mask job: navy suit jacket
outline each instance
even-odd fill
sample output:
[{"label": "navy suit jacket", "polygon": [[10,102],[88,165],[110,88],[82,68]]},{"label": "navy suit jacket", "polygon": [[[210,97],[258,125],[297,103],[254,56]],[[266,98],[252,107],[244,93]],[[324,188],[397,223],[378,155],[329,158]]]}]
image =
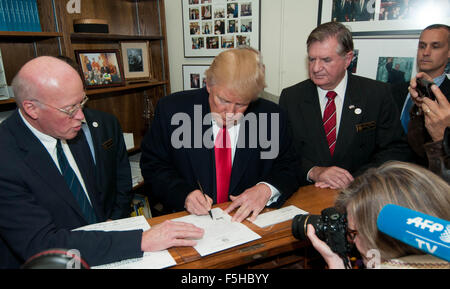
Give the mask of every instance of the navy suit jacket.
[{"label": "navy suit jacket", "polygon": [[[141,246],[142,230],[123,232],[96,232],[70,231],[87,224],[83,217],[78,205],[53,160],[42,144],[26,126],[17,111],[0,125],[0,202],[0,268],[17,268],[33,255],[50,248],[78,249],[81,253],[81,257],[91,266],[131,258],[142,257]],[[97,190],[95,169],[88,166],[92,159],[86,142],[82,142],[79,134],[76,138],[68,142],[86,185],[94,209],[100,222],[106,220],[104,201],[105,197]]]},{"label": "navy suit jacket", "polygon": [[[388,84],[357,76],[349,73],[345,97],[341,116],[341,120],[334,153],[331,157],[323,125],[322,117],[316,85],[309,79],[283,90],[280,97],[280,106],[288,110],[289,120],[292,126],[295,145],[298,154],[302,157],[300,178],[306,180],[307,173],[314,166],[337,166],[348,170],[351,174],[358,175],[369,167],[377,166],[389,160],[396,160],[409,161],[410,153],[404,132],[402,128],[397,110],[392,98]],[[357,108],[361,110],[360,114],[355,113]]]},{"label": "navy suit jacket", "polygon": [[123,134],[119,123],[116,117],[110,114],[100,111],[85,108],[83,112],[92,137],[95,156],[96,159],[95,170],[96,181],[95,179],[96,188],[101,196],[101,203],[103,204],[105,215],[107,219],[118,219],[130,216],[131,202],[133,196],[132,191],[132,185],[130,165],[126,148],[123,138]]},{"label": "navy suit jacket", "polygon": [[[206,89],[200,89],[176,93],[165,97],[160,100],[155,112],[155,118],[142,143],[141,169],[145,182],[151,189],[151,197],[162,203],[167,211],[177,211],[184,210],[185,199],[189,193],[198,188],[197,179],[201,184],[205,193],[209,195],[216,204],[216,184],[214,150],[211,132],[209,140],[213,146],[204,146],[203,137],[208,135],[207,131],[212,129],[211,119],[203,121],[203,117],[211,112],[208,101],[209,94]],[[251,103],[244,114],[244,118],[250,117],[249,113],[253,113],[256,117],[258,127],[254,128],[252,132],[256,133],[263,124],[261,120],[263,113],[269,113],[268,121],[263,123],[270,123],[270,116],[279,115],[279,124],[272,129],[268,124],[268,141],[275,137],[279,132],[279,152],[277,157],[273,159],[261,159],[261,152],[269,152],[270,148],[263,149],[258,141],[256,146],[250,146],[249,128],[247,122],[241,122],[238,141],[245,139],[247,144],[242,147],[238,146],[236,150],[232,168],[229,195],[236,196],[260,182],[266,182],[277,188],[281,193],[279,200],[270,206],[281,206],[288,197],[299,188],[296,178],[297,162],[293,151],[291,135],[288,129],[286,116],[277,105],[263,99],[259,99]],[[181,127],[186,125],[194,134],[183,136],[189,138],[190,147],[175,148],[171,139]],[[190,120],[180,122],[173,120],[178,117]],[[263,136],[258,133],[258,138]]]}]

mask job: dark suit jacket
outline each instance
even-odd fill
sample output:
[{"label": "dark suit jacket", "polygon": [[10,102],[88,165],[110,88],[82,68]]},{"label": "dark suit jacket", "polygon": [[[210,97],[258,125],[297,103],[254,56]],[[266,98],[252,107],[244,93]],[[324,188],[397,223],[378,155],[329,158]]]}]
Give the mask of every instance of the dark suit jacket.
[{"label": "dark suit jacket", "polygon": [[96,160],[96,181],[97,189],[101,196],[101,202],[104,207],[106,219],[118,219],[130,216],[130,206],[132,198],[132,186],[130,166],[121,128],[117,118],[110,114],[86,108],[83,110],[93,141]]},{"label": "dark suit jacket", "polygon": [[[208,130],[213,131],[210,119],[202,123],[204,116],[210,113],[207,89],[201,89],[176,93],[165,97],[160,100],[156,109],[154,120],[142,143],[141,171],[146,184],[150,186],[152,194],[150,198],[155,198],[165,206],[168,211],[177,211],[184,210],[185,199],[189,193],[198,188],[197,179],[205,191],[216,203],[216,185],[214,151],[211,132],[209,139],[212,145],[208,148],[201,139]],[[292,140],[287,127],[287,119],[285,114],[280,111],[277,105],[263,99],[259,99],[249,105],[244,117],[252,113],[256,114],[258,121],[258,131],[262,124],[259,113],[273,113],[279,116],[279,125],[272,128],[268,127],[268,139],[276,138],[276,133],[279,133],[279,153],[275,159],[261,159],[261,151],[271,151],[262,149],[259,141],[255,147],[249,147],[248,122],[241,123],[238,141],[245,139],[247,144],[244,148],[237,147],[232,168],[229,195],[238,195],[259,182],[264,181],[274,186],[281,192],[281,196],[273,206],[279,206],[299,187],[295,175],[297,164],[293,153]],[[181,148],[175,148],[172,143],[171,138],[177,136],[182,126],[191,130],[193,134],[186,134],[182,136],[188,139],[188,145]],[[182,123],[174,119],[183,119]]]},{"label": "dark suit jacket", "polygon": [[[283,90],[280,97],[280,106],[287,110],[292,127],[295,146],[298,154],[302,157],[301,164],[300,178],[305,180],[309,170],[314,166],[337,166],[345,169],[355,176],[372,166],[377,166],[388,160],[408,160],[410,154],[403,130],[399,119],[399,115],[393,102],[388,85],[374,80],[353,75],[349,73],[345,98],[342,110],[341,120],[334,155],[330,154],[323,126],[322,117],[316,85],[309,79]],[[361,114],[354,113],[356,108],[361,108]],[[369,125],[365,128],[357,130],[363,125]]]},{"label": "dark suit jacket", "polygon": [[[26,126],[17,111],[0,125],[0,202],[0,268],[17,268],[30,257],[39,252],[52,248],[79,249],[81,256],[90,266],[112,262],[128,258],[134,258],[142,256],[140,248],[142,231],[116,232],[85,232],[81,231],[73,232],[71,230],[87,224],[83,217],[78,205],[53,160],[42,144]],[[89,163],[92,159],[86,142],[82,142],[79,134],[69,145],[85,182],[94,209],[100,222],[106,220],[103,202],[105,197],[97,191],[96,186],[95,172],[93,167],[89,168]],[[109,138],[105,135],[102,139]]]}]

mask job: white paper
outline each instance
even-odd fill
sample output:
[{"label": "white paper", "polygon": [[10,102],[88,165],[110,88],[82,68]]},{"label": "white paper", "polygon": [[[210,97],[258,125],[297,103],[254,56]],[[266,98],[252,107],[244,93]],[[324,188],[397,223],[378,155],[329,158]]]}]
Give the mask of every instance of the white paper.
[{"label": "white paper", "polygon": [[133,133],[123,133],[124,140],[126,147],[127,150],[133,149],[134,147],[134,140]]},{"label": "white paper", "polygon": [[262,228],[263,228],[276,224],[293,219],[296,215],[301,214],[307,214],[309,213],[293,205],[291,205],[286,207],[258,215],[255,221],[253,221],[254,224]]},{"label": "white paper", "polygon": [[[91,267],[93,269],[160,269],[176,265],[176,262],[167,250],[156,252],[145,252],[142,258],[130,259],[125,260],[109,264]],[[141,229],[145,231],[151,228],[144,216],[138,216],[136,217],[131,217],[112,221],[99,223],[94,224],[75,229],[74,231],[82,230],[87,231],[120,231],[137,230]]]},{"label": "white paper", "polygon": [[211,210],[213,217],[213,219],[208,215],[201,216],[191,215],[171,220],[194,224],[196,226],[204,229],[203,239],[197,240],[197,245],[194,247],[201,256],[205,256],[220,251],[236,246],[261,238],[261,237],[246,226],[244,224],[236,222],[231,222],[231,216],[226,213],[220,208],[215,208]]}]

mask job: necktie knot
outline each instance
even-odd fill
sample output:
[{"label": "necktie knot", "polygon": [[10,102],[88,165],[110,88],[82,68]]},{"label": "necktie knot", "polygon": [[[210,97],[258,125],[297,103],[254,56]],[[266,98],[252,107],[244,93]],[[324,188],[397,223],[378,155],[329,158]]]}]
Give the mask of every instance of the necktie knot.
[{"label": "necktie knot", "polygon": [[337,95],[337,93],[333,91],[328,91],[326,95],[326,96],[330,102],[331,101],[334,100]]}]

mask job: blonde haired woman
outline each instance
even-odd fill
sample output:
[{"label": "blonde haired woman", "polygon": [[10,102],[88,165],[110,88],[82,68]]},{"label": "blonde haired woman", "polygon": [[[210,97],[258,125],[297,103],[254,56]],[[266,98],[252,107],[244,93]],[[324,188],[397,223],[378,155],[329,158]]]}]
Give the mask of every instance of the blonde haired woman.
[{"label": "blonde haired woman", "polygon": [[[338,195],[335,206],[340,210],[347,212],[349,239],[352,240],[361,254],[366,265],[372,256],[370,252],[379,252],[381,264],[372,264],[384,268],[450,268],[449,263],[430,255],[426,255],[421,251],[381,233],[377,228],[377,217],[382,208],[387,204],[394,204],[450,221],[450,186],[438,176],[426,169],[413,164],[401,162],[387,162],[379,167],[370,169],[354,180],[352,184]],[[317,238],[312,225],[308,225],[308,235],[313,245],[323,256],[330,269],[345,268],[342,259],[333,252],[324,242]],[[378,251],[369,251],[373,249]]]}]

